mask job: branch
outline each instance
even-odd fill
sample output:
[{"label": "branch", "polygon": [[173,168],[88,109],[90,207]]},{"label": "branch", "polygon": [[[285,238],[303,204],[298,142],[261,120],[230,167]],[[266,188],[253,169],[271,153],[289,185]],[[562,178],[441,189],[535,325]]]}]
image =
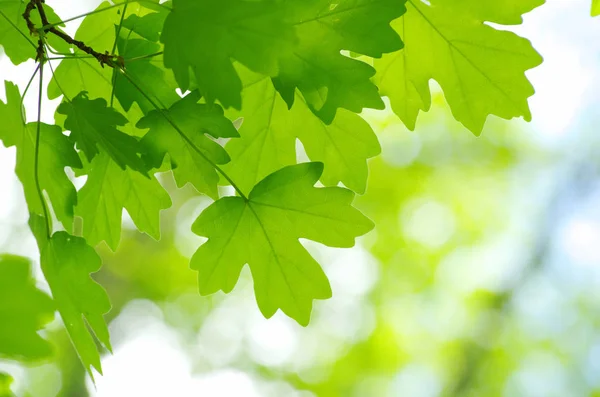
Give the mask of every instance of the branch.
[{"label": "branch", "polygon": [[[107,65],[113,68],[124,68],[124,61],[122,57],[113,54],[109,54],[108,51],[101,53],[95,50],[81,41],[75,39],[53,26],[48,20],[43,6],[44,0],[30,0],[25,9],[23,16],[29,30],[32,35],[38,35],[47,32],[51,33],[60,38],[67,43],[75,46],[86,53],[97,59],[101,66]],[[31,12],[37,7],[43,27],[41,29],[37,29],[31,19]],[[44,59],[44,52],[42,47],[41,51],[38,44],[36,60],[40,62]]]}]

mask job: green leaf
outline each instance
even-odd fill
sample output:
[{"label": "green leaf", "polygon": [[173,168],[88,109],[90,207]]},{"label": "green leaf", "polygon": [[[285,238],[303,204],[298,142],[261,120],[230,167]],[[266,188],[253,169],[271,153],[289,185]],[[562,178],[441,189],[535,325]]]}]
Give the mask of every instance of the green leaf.
[{"label": "green leaf", "polygon": [[[163,105],[167,107],[171,106],[180,99],[175,90],[177,85],[171,73],[162,66],[162,56],[150,58],[137,60],[127,63],[127,73],[146,93],[150,93],[152,97],[156,99]],[[130,109],[133,103],[137,102],[145,115],[154,108],[147,98],[121,74],[116,74],[115,94],[120,103],[127,112]],[[162,47],[158,44],[139,39],[120,39],[118,42],[119,53],[125,58],[134,58],[159,52]]]},{"label": "green leaf", "polygon": [[90,161],[99,153],[100,148],[106,152],[123,170],[127,167],[145,174],[147,169],[138,154],[141,150],[141,146],[136,138],[119,131],[116,127],[125,125],[129,122],[126,117],[113,108],[108,107],[106,101],[101,98],[90,100],[86,92],[82,92],[71,101],[61,103],[57,109],[58,113],[67,116],[64,125],[65,129],[70,130],[72,138]]},{"label": "green leaf", "polygon": [[157,12],[132,14],[125,18],[123,22],[123,27],[127,29],[135,32],[142,37],[153,42],[158,42],[164,25],[165,20],[168,14],[166,8],[159,7]]},{"label": "green leaf", "polygon": [[[81,168],[82,164],[72,144],[67,137],[63,135],[60,127],[41,123],[39,159],[41,165],[39,169],[39,180],[41,188],[47,193],[57,218],[67,230],[71,230],[73,219],[74,207],[77,201],[76,191],[71,181],[65,173],[65,167]],[[15,171],[23,185],[26,200],[30,212],[39,215],[44,215],[43,207],[35,183],[35,147],[37,123],[24,124],[24,117],[19,90],[13,83],[5,82],[7,105],[0,101],[0,138],[6,147],[16,146],[17,152],[17,162]]]},{"label": "green leaf", "polygon": [[296,87],[301,91],[312,110],[328,124],[333,121],[337,108],[345,108],[354,112],[359,112],[364,108],[383,109],[384,105],[375,86],[369,79],[376,73],[373,68],[361,61],[344,56],[340,52],[345,50],[380,58],[382,54],[402,49],[402,42],[390,25],[391,21],[401,16],[405,11],[404,0],[310,0],[301,2],[286,2],[287,19],[294,25],[299,41],[292,51],[281,55],[281,70],[277,77],[277,86],[290,106],[294,99],[294,92]]},{"label": "green leaf", "polygon": [[108,328],[102,316],[110,310],[111,306],[105,290],[90,277],[90,273],[97,272],[101,266],[101,259],[91,246],[86,244],[84,239],[70,235],[65,232],[56,232],[41,252],[41,267],[50,288],[59,312],[71,339],[84,365],[92,377],[91,367],[102,373],[100,358],[92,333],[93,332],[100,343],[111,352],[111,348]]},{"label": "green leaf", "polygon": [[[0,0],[0,46],[4,47],[5,52],[13,64],[17,65],[36,57],[37,38],[31,35],[24,19],[23,15],[26,6],[26,2],[19,0]],[[47,36],[47,43],[56,50],[60,52],[68,51],[69,46],[61,39],[53,35]],[[49,22],[54,23],[61,21],[61,18],[56,15],[50,6],[44,5],[44,9]],[[42,26],[41,20],[37,8],[31,12],[31,19],[37,28]],[[57,26],[65,26],[61,24]]]},{"label": "green leaf", "polygon": [[0,397],[15,397],[15,395],[11,392],[10,387],[12,383],[13,379],[8,375],[4,373],[0,373]]},{"label": "green leaf", "polygon": [[[142,145],[147,149],[146,162],[154,168],[160,168],[165,155],[169,155],[177,185],[181,187],[190,182],[199,192],[204,193],[214,198],[218,197],[217,185],[219,178],[214,167],[211,163],[220,164],[226,164],[230,159],[226,151],[217,143],[205,135],[209,134],[215,138],[228,138],[240,136],[229,119],[224,116],[222,108],[216,104],[211,105],[198,103],[199,97],[198,93],[191,93],[176,103],[168,110],[162,111],[152,111],[138,122],[137,128],[149,128],[148,133],[142,138]],[[165,117],[169,118],[189,139],[189,141],[183,138]]]},{"label": "green leaf", "polygon": [[[55,99],[64,94],[69,98],[73,98],[83,91],[88,92],[91,98],[102,98],[109,99],[112,91],[112,69],[108,67],[102,67],[94,58],[75,58],[62,61],[56,69],[48,86],[48,98]],[[86,16],[77,30],[74,38],[102,53],[111,50],[115,39],[115,26],[120,19],[119,8],[114,8]],[[84,52],[73,46],[73,52],[75,56],[87,56]],[[109,2],[103,2],[94,11],[99,11],[110,6]]]},{"label": "green leaf", "polygon": [[[30,273],[30,263],[26,258],[9,255],[0,255],[0,319],[0,357],[21,360],[35,360],[51,356],[52,350],[50,344],[37,333],[46,324],[54,318],[54,306],[51,298],[36,288],[35,283]],[[0,378],[0,392],[2,389],[2,382]]]},{"label": "green leaf", "polygon": [[592,16],[596,16],[600,15],[600,0],[592,0],[592,4],[591,13]]},{"label": "green leaf", "polygon": [[272,174],[257,184],[250,194],[247,201],[240,197],[228,197],[220,199],[207,208],[194,223],[192,230],[200,236],[208,237],[208,241],[200,247],[191,259],[191,267],[199,272],[198,277],[200,294],[205,295],[222,290],[227,293],[234,288],[243,265],[249,264],[255,284],[255,293],[259,308],[265,317],[270,317],[279,309],[303,325],[308,325],[313,299],[328,299],[331,295],[331,289],[327,278],[319,265],[299,242],[298,238],[305,238],[335,247],[352,247],[356,237],[366,233],[373,228],[372,222],[351,206],[354,195],[350,190],[337,187],[313,188],[324,169],[322,163],[305,163],[286,167]]},{"label": "green leaf", "polygon": [[85,186],[79,191],[79,202],[76,208],[76,214],[83,218],[83,235],[90,245],[95,245],[104,240],[114,252],[120,243],[122,215],[123,209],[127,210],[139,231],[144,232],[158,240],[160,236],[159,215],[161,210],[171,207],[170,197],[153,175],[149,178],[128,169],[123,170],[105,153],[100,153],[85,170],[88,176]]},{"label": "green leaf", "polygon": [[389,97],[393,110],[410,129],[414,129],[418,113],[429,110],[431,103],[429,80],[433,78],[439,83],[455,118],[477,135],[481,132],[487,116],[493,114],[506,119],[520,116],[529,121],[531,116],[527,100],[535,91],[525,76],[525,71],[539,65],[542,59],[528,41],[511,32],[494,29],[483,22],[517,22],[520,14],[540,4],[542,0],[505,0],[501,2],[505,7],[475,0],[462,0],[456,4],[448,0],[431,1],[431,7],[417,0],[407,0],[407,14],[393,23],[394,27],[402,36],[405,44],[404,50],[374,61],[377,71],[376,82],[382,94]]},{"label": "green leaf", "polygon": [[193,71],[199,88],[208,101],[218,100],[226,107],[232,106],[239,109],[241,105],[240,91],[242,87],[232,63],[234,59],[254,71],[273,76],[278,72],[278,56],[293,44],[294,38],[292,28],[284,23],[282,11],[276,0],[224,0],[174,0],[172,10],[167,17],[160,40],[165,44],[164,56],[165,66],[172,69],[182,90],[187,90],[190,84],[189,71]]},{"label": "green leaf", "polygon": [[430,4],[448,7],[454,7],[462,13],[469,16],[470,19],[474,19],[480,21],[488,21],[500,24],[509,25],[517,25],[522,23],[523,19],[522,15],[529,12],[535,8],[544,4],[545,0],[499,0],[491,2],[484,2],[477,0],[432,0]]},{"label": "green leaf", "polygon": [[247,193],[258,182],[268,175],[284,166],[296,164],[296,140],[300,139],[310,159],[325,163],[325,168],[321,180],[327,185],[334,185],[341,181],[349,188],[360,193],[365,191],[368,172],[366,160],[380,153],[380,146],[372,129],[360,116],[345,110],[340,110],[331,125],[327,125],[311,112],[303,98],[298,93],[293,106],[289,111],[286,104],[277,93],[269,78],[244,70],[240,72],[245,84],[242,111],[231,115],[245,117],[239,131],[241,138],[229,141],[226,148],[232,159],[224,168],[242,190]]}]

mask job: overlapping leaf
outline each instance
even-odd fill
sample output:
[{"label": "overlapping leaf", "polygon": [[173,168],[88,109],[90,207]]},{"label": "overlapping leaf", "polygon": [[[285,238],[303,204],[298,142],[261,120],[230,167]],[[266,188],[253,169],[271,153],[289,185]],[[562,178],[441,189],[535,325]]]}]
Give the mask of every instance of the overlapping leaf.
[{"label": "overlapping leaf", "polygon": [[79,191],[79,202],[76,208],[76,214],[83,218],[83,235],[90,245],[95,245],[101,241],[104,241],[115,251],[120,241],[122,216],[123,209],[126,209],[139,230],[148,234],[157,240],[160,236],[159,217],[160,211],[171,206],[170,197],[154,176],[147,177],[129,169],[123,170],[105,153],[101,153],[85,168],[88,176],[85,186]]},{"label": "overlapping leaf", "polygon": [[[0,44],[13,64],[17,65],[30,59],[34,59],[36,56],[37,41],[31,35],[22,14],[25,10],[26,2],[19,0],[0,0]],[[63,40],[53,36],[48,36],[47,41],[50,46],[61,52],[67,51],[69,47]],[[44,9],[49,22],[56,23],[61,20],[48,5],[44,5]],[[39,13],[31,12],[31,21],[38,27],[42,26]],[[61,24],[57,26],[65,26]]]},{"label": "overlapping leaf", "polygon": [[[133,60],[127,63],[127,73],[132,80],[146,92],[150,94],[162,105],[166,107],[172,106],[176,101],[180,99],[175,90],[177,86],[173,76],[162,65],[162,56],[143,58],[145,56],[158,53],[162,48],[159,44],[140,39],[128,39],[120,38],[118,45],[119,52],[124,58]],[[129,80],[120,74],[116,74],[115,86],[115,96],[127,112],[136,101],[145,114],[154,109],[153,105],[147,99]]]},{"label": "overlapping leaf", "polygon": [[493,114],[507,119],[522,116],[528,121],[531,117],[527,99],[535,92],[523,73],[540,64],[542,59],[527,40],[507,31],[496,30],[483,22],[518,23],[523,13],[541,4],[544,0],[507,0],[500,3],[479,2],[472,0],[462,0],[457,3],[449,0],[434,0],[428,5],[418,0],[407,0],[407,14],[393,23],[394,27],[401,35],[406,47],[402,50],[374,62],[378,71],[376,82],[382,94],[389,97],[393,109],[408,127],[414,129],[418,112],[429,110],[431,102],[429,80],[433,78],[440,84],[455,118],[476,134],[480,133],[488,115]]},{"label": "overlapping leaf", "polygon": [[281,69],[277,79],[277,86],[290,106],[293,101],[296,87],[301,91],[309,106],[328,124],[333,121],[337,108],[343,108],[359,113],[364,107],[382,109],[383,105],[376,87],[369,80],[376,73],[370,66],[358,60],[343,56],[340,52],[346,50],[378,58],[383,54],[402,49],[402,41],[390,26],[390,22],[403,14],[405,10],[404,4],[405,0],[309,0],[300,2],[286,2],[286,18],[294,26],[298,39],[298,43],[291,52],[283,53],[280,60]]},{"label": "overlapping leaf", "polygon": [[351,191],[339,187],[313,188],[323,172],[322,163],[305,163],[286,167],[270,175],[257,184],[246,199],[239,197],[228,197],[218,200],[204,211],[193,225],[194,233],[208,238],[191,259],[191,267],[198,271],[199,289],[202,295],[210,294],[219,291],[230,292],[235,285],[243,265],[249,264],[254,280],[256,298],[260,309],[266,317],[270,317],[279,309],[303,325],[308,325],[313,300],[330,298],[331,289],[327,278],[319,265],[299,242],[298,238],[305,238],[336,247],[352,247],[356,238],[372,229],[372,223],[351,205],[354,195]]},{"label": "overlapping leaf", "polygon": [[[109,100],[113,90],[112,80],[114,71],[108,67],[102,67],[94,58],[85,58],[86,54],[74,46],[73,50],[74,58],[63,60],[57,68],[48,88],[48,95],[51,100],[64,94],[71,99],[83,91],[89,92],[90,98],[102,98]],[[100,11],[111,6],[109,2],[103,2],[96,9],[97,13],[90,14],[85,18],[75,34],[75,39],[82,41],[87,45],[102,53],[106,51],[110,52],[115,42],[116,34],[115,26],[119,24],[121,17],[121,12],[119,8],[115,8],[104,11]],[[147,15],[155,12],[155,8],[163,10],[162,14],[164,19],[164,10],[148,2],[128,4],[125,21],[132,15]],[[138,21],[131,20],[131,24]],[[133,29],[135,25],[128,25]]]},{"label": "overlapping leaf", "polygon": [[50,297],[35,287],[35,283],[30,273],[30,263],[26,258],[9,255],[0,255],[0,319],[0,357],[22,360],[34,360],[49,356],[52,352],[50,344],[38,334],[39,330],[54,317],[54,305]]},{"label": "overlapping leaf", "polygon": [[[215,104],[210,105],[198,103],[199,99],[198,93],[191,93],[173,105],[169,110],[159,111],[153,111],[137,123],[137,128],[149,128],[148,133],[142,138],[142,145],[147,149],[146,162],[155,168],[160,168],[164,158],[168,153],[175,178],[180,187],[190,182],[197,190],[214,198],[218,197],[217,185],[219,178],[213,164],[226,164],[230,159],[226,151],[217,143],[209,138],[207,134],[215,138],[229,138],[239,136],[237,131],[229,119],[224,116],[222,108]],[[173,125],[179,128],[185,135],[187,139],[182,136]]]},{"label": "overlapping leaf", "polygon": [[[65,167],[82,168],[81,162],[70,141],[62,132],[59,127],[41,123],[40,129],[39,174],[40,187],[47,193],[57,218],[67,230],[71,230],[73,218],[74,208],[77,201],[76,191],[72,183],[65,173]],[[17,162],[15,171],[23,185],[25,196],[30,212],[39,215],[44,215],[43,204],[40,200],[35,183],[35,148],[37,123],[24,124],[20,94],[17,86],[9,82],[5,82],[7,104],[0,102],[0,138],[6,147],[16,146],[17,152]]]},{"label": "overlapping leaf", "polygon": [[99,154],[101,149],[106,153],[123,169],[127,167],[142,173],[146,173],[146,168],[139,155],[141,148],[137,139],[118,130],[117,127],[126,125],[128,122],[127,118],[113,108],[109,107],[106,101],[101,98],[90,100],[85,91],[69,101],[61,103],[57,110],[58,113],[67,116],[63,126],[72,133],[70,137],[76,142],[79,149],[83,151],[89,161]]},{"label": "overlapping leaf", "polygon": [[161,39],[165,46],[164,62],[166,66],[172,69],[182,90],[187,90],[190,85],[189,69],[193,71],[198,87],[208,101],[218,100],[226,107],[240,108],[241,104],[240,92],[242,87],[232,63],[234,59],[253,70],[273,77],[278,71],[278,57],[294,43],[292,27],[284,22],[283,11],[277,0],[227,0],[173,0],[172,10],[166,19]]},{"label": "overlapping leaf", "polygon": [[102,373],[100,358],[92,332],[103,346],[111,350],[108,328],[102,316],[112,308],[107,295],[102,287],[90,278],[90,274],[98,271],[101,266],[101,260],[97,253],[81,238],[70,235],[65,232],[56,232],[41,251],[41,264],[42,270],[52,292],[56,305],[71,339],[85,367],[92,377],[91,367]]},{"label": "overlapping leaf", "polygon": [[247,192],[259,181],[276,170],[296,162],[296,139],[300,139],[310,159],[323,162],[325,166],[321,180],[327,185],[333,185],[340,181],[353,190],[360,193],[364,192],[368,173],[366,160],[378,154],[380,149],[376,136],[369,125],[357,115],[345,110],[340,110],[331,125],[327,125],[311,112],[303,98],[299,94],[290,110],[278,94],[269,78],[244,69],[239,71],[245,85],[243,92],[243,107],[241,112],[230,112],[232,117],[241,116],[244,120],[239,131],[241,138],[232,140],[225,146],[233,161],[224,167],[240,188]]}]

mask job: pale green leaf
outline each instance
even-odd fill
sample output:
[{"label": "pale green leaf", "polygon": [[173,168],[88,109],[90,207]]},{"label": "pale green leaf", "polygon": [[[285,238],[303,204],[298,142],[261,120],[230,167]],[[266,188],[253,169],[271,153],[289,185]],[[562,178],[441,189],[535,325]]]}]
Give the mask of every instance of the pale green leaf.
[{"label": "pale green leaf", "polygon": [[600,15],[600,0],[592,0],[592,4],[591,13],[592,16],[596,16]]},{"label": "pale green leaf", "polygon": [[[26,2],[21,0],[0,0],[0,44],[13,64],[17,65],[30,59],[35,59],[37,52],[37,38],[31,35],[24,19],[23,15],[26,6]],[[63,40],[53,35],[47,36],[47,43],[56,50],[62,52],[67,51],[69,47]],[[61,21],[61,20],[48,5],[44,5],[44,9],[49,22],[54,23]],[[42,26],[41,20],[37,8],[31,12],[31,19],[37,28]],[[57,26],[65,26],[61,24]]]},{"label": "pale green leaf", "polygon": [[305,238],[335,247],[352,247],[356,237],[367,233],[374,225],[351,205],[354,195],[350,190],[337,187],[313,188],[323,170],[322,163],[306,163],[286,167],[268,176],[255,186],[246,200],[240,197],[228,197],[218,200],[205,210],[195,222],[192,229],[194,233],[209,238],[192,257],[191,267],[199,272],[198,276],[200,293],[206,295],[219,291],[230,292],[235,285],[243,265],[249,264],[254,282],[254,289],[259,308],[265,317],[270,317],[279,309],[303,325],[308,325],[313,299],[328,299],[331,295],[331,289],[327,278],[319,265],[299,242],[298,238]]},{"label": "pale green leaf", "polygon": [[12,383],[13,379],[9,375],[0,372],[0,397],[15,397],[15,396],[11,391],[10,387]]},{"label": "pale green leaf", "polygon": [[429,110],[431,102],[429,80],[433,78],[439,83],[455,118],[476,134],[480,133],[488,115],[493,114],[506,119],[522,116],[526,120],[530,120],[531,116],[527,99],[535,92],[523,72],[540,64],[542,59],[528,41],[511,32],[494,29],[486,24],[484,18],[493,18],[498,21],[515,23],[520,16],[513,11],[525,12],[539,4],[540,0],[519,1],[519,5],[499,11],[500,7],[482,3],[470,9],[474,0],[461,0],[464,9],[447,0],[432,1],[430,6],[418,0],[407,0],[408,11],[402,18],[394,22],[394,27],[402,36],[406,47],[402,51],[385,56],[380,60],[374,60],[377,71],[376,81],[382,95],[389,97],[393,110],[410,129],[414,129],[418,113]]},{"label": "pale green leaf", "polygon": [[79,192],[79,202],[76,208],[76,214],[83,218],[83,235],[90,245],[95,245],[101,241],[105,241],[115,252],[120,241],[122,216],[123,209],[126,209],[140,232],[144,232],[156,239],[160,239],[159,215],[161,210],[171,207],[170,197],[153,175],[149,178],[129,169],[123,170],[104,153],[100,153],[86,168],[87,182]]},{"label": "pale green leaf", "polygon": [[310,159],[323,162],[325,166],[321,180],[327,185],[334,185],[341,181],[349,188],[362,194],[365,190],[368,171],[366,160],[380,153],[380,149],[378,141],[370,126],[359,116],[341,108],[332,124],[328,125],[312,113],[303,98],[298,93],[292,109],[288,110],[287,105],[277,93],[269,78],[244,70],[239,70],[245,84],[242,95],[243,101],[242,110],[231,115],[245,118],[239,130],[241,138],[232,140],[227,144],[226,148],[232,159],[224,168],[240,188],[247,193],[258,182],[268,175],[284,166],[296,164],[296,140],[300,139]]},{"label": "pale green leaf", "polygon": [[52,352],[50,344],[38,334],[39,330],[53,318],[55,307],[50,297],[36,288],[35,282],[30,273],[30,263],[28,259],[10,255],[0,255],[0,319],[0,357],[21,360],[35,360],[50,356]]},{"label": "pale green leaf", "polygon": [[[71,230],[73,219],[74,207],[77,201],[76,191],[71,181],[65,173],[65,167],[81,168],[82,164],[71,142],[62,132],[60,127],[41,123],[39,156],[40,160],[39,175],[40,186],[47,193],[57,218],[67,230]],[[24,117],[19,90],[13,83],[5,82],[7,105],[0,101],[0,138],[6,147],[16,146],[17,152],[17,162],[15,171],[23,186],[26,200],[30,212],[39,215],[44,215],[43,207],[35,183],[35,148],[37,123],[24,124]]]}]

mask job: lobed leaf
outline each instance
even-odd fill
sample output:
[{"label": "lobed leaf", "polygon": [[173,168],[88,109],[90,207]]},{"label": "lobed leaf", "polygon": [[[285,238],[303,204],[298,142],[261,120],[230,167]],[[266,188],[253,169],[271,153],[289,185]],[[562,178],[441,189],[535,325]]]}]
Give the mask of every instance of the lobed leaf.
[{"label": "lobed leaf", "polygon": [[361,193],[365,191],[368,171],[367,166],[367,159],[379,154],[380,148],[377,138],[369,125],[360,116],[343,109],[338,112],[332,124],[328,125],[312,113],[302,96],[297,94],[291,110],[278,94],[269,78],[249,71],[239,69],[244,82],[243,105],[241,112],[229,112],[234,116],[244,117],[244,121],[239,129],[240,139],[233,139],[228,142],[226,148],[232,159],[224,168],[244,192],[248,193],[255,184],[271,173],[285,166],[296,163],[296,140],[300,139],[308,155],[311,160],[323,162],[325,166],[321,180],[327,185],[335,185],[340,181],[355,192]]},{"label": "lobed leaf", "polygon": [[294,26],[298,41],[291,51],[282,53],[280,57],[280,71],[277,76],[276,86],[290,107],[294,100],[296,87],[300,90],[310,108],[324,121],[328,124],[332,122],[338,108],[344,108],[354,112],[359,112],[364,108],[383,109],[384,105],[375,86],[369,79],[375,74],[375,70],[364,62],[344,56],[340,51],[345,50],[380,58],[384,54],[402,49],[402,41],[390,26],[391,21],[401,16],[405,11],[404,0],[310,0],[301,2],[285,1],[286,18]]},{"label": "lobed leaf", "polygon": [[165,44],[164,55],[165,66],[172,69],[181,89],[185,92],[190,86],[190,69],[193,73],[199,89],[209,102],[218,100],[226,107],[241,108],[241,82],[233,66],[234,59],[255,71],[272,76],[278,72],[278,56],[294,43],[293,28],[284,22],[283,11],[276,0],[225,0],[174,0],[171,11],[167,17],[161,37],[161,42]]},{"label": "lobed leaf", "polygon": [[374,63],[378,72],[375,80],[383,95],[389,97],[393,110],[410,129],[414,129],[418,112],[429,110],[431,103],[429,80],[433,78],[439,83],[455,118],[476,134],[480,134],[487,116],[491,114],[508,119],[521,116],[529,121],[531,116],[527,100],[535,91],[525,76],[525,71],[539,65],[542,59],[527,40],[507,31],[497,30],[485,24],[485,20],[494,22],[517,23],[522,13],[531,9],[544,1],[538,0],[517,1],[513,0],[503,0],[502,7],[487,2],[483,3],[472,0],[461,0],[456,4],[447,0],[433,0],[429,6],[418,0],[407,0],[408,11],[403,17],[392,24],[401,35],[405,44],[404,50],[384,57]]},{"label": "lobed leaf", "polygon": [[[57,218],[67,230],[71,230],[73,221],[74,207],[77,202],[77,196],[75,188],[65,172],[65,167],[82,168],[82,163],[67,136],[63,135],[60,127],[42,123],[40,127],[39,178],[40,187],[47,193]],[[17,161],[15,171],[23,186],[26,200],[30,212],[39,215],[44,215],[43,204],[40,200],[35,183],[35,150],[37,123],[25,124],[21,96],[16,85],[7,81],[5,85],[7,103],[0,102],[0,138],[6,147],[15,146],[17,151]]]},{"label": "lobed leaf", "polygon": [[83,238],[72,236],[65,232],[56,232],[41,251],[41,264],[42,270],[52,292],[56,305],[71,339],[78,354],[89,374],[94,378],[90,368],[94,367],[101,375],[102,371],[99,353],[92,332],[100,343],[110,351],[111,347],[108,328],[102,316],[110,311],[111,306],[105,290],[90,277],[90,273],[96,273],[101,268],[101,260],[97,253],[86,242]]},{"label": "lobed leaf", "polygon": [[199,289],[202,296],[222,290],[227,293],[233,289],[243,266],[248,263],[254,280],[254,290],[259,307],[264,316],[269,318],[279,309],[302,325],[308,325],[313,299],[328,299],[331,295],[331,289],[327,278],[319,265],[299,242],[298,238],[305,238],[335,247],[352,247],[355,238],[370,231],[374,225],[365,216],[351,206],[354,195],[351,191],[339,187],[313,188],[323,172],[322,163],[306,163],[286,167],[268,176],[257,184],[246,199],[239,197],[228,197],[220,199],[207,208],[194,223],[192,229],[197,235],[207,237],[208,241],[199,248],[192,258],[191,267],[198,272]]},{"label": "lobed leaf", "polygon": [[[207,134],[215,138],[228,138],[240,136],[229,119],[224,116],[223,108],[215,104],[210,105],[198,103],[200,98],[198,93],[191,93],[176,103],[168,110],[160,111],[156,110],[151,112],[137,123],[137,127],[150,129],[141,141],[146,151],[145,158],[147,163],[154,168],[159,168],[168,153],[177,184],[180,188],[189,182],[200,192],[214,198],[218,197],[217,184],[219,179],[214,164],[226,164],[230,159],[226,151],[217,143],[209,138]],[[189,139],[182,137],[173,125],[174,123]]]},{"label": "lobed leaf", "polygon": [[158,240],[160,236],[159,216],[160,211],[171,206],[171,198],[154,176],[148,178],[137,172],[128,169],[122,170],[106,153],[102,152],[89,165],[86,170],[88,177],[86,183],[79,192],[79,202],[76,208],[76,215],[83,217],[83,235],[90,245],[95,245],[104,240],[112,250],[116,251],[120,241],[121,233],[122,213],[125,208],[140,232],[144,232]]},{"label": "lobed leaf", "polygon": [[90,100],[86,92],[82,92],[70,101],[61,103],[57,109],[58,113],[66,116],[64,127],[72,132],[70,136],[87,157],[88,161],[92,161],[95,156],[99,154],[101,149],[105,152],[123,169],[128,168],[146,174],[146,166],[138,155],[141,151],[141,147],[137,139],[118,130],[117,127],[127,125],[128,119],[115,109],[108,106],[107,102],[101,98]]}]

